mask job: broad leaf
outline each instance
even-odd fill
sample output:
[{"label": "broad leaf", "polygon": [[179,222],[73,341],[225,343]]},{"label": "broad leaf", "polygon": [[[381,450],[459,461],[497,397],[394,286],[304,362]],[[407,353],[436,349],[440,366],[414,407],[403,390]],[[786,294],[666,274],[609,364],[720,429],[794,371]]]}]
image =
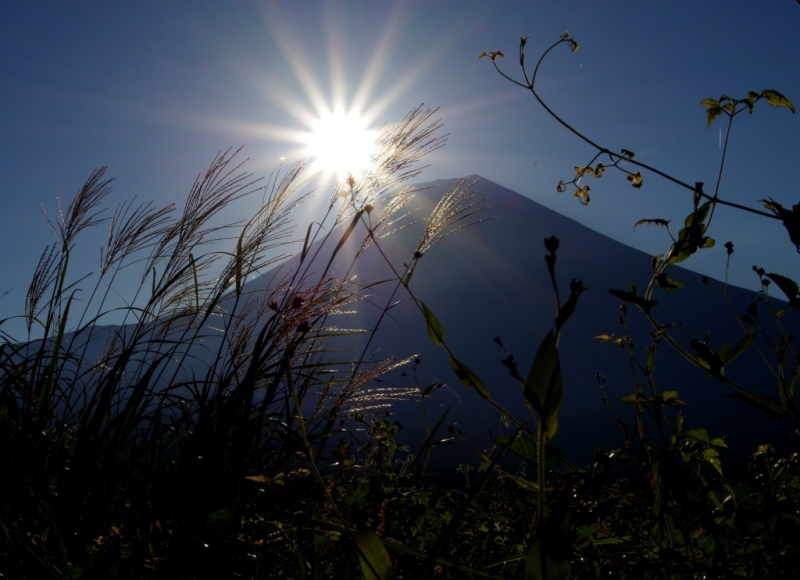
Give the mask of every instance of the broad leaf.
[{"label": "broad leaf", "polygon": [[525,398],[539,414],[544,426],[547,438],[553,438],[558,431],[558,415],[561,404],[563,391],[559,359],[555,336],[551,329],[541,343],[527,379],[524,390]]},{"label": "broad leaf", "polygon": [[696,339],[692,339],[690,342],[690,347],[695,351],[702,366],[708,370],[711,375],[717,376],[723,374],[723,363],[718,354],[713,352],[713,351],[705,341],[700,341]]},{"label": "broad leaf", "polygon": [[750,344],[754,342],[754,338],[753,334],[748,332],[743,337],[734,347],[726,344],[721,347],[717,353],[723,365],[727,364],[737,358]]},{"label": "broad leaf", "polygon": [[796,302],[797,296],[800,289],[797,283],[790,279],[780,275],[772,273],[767,273],[766,276],[774,282],[783,292],[787,297],[790,303]]},{"label": "broad leaf", "polygon": [[366,527],[359,527],[355,534],[355,538],[358,549],[358,553],[362,572],[367,580],[387,580],[391,577],[392,567],[391,560],[387,551],[379,537],[370,529]]},{"label": "broad leaf", "polygon": [[791,102],[783,95],[777,91],[773,90],[762,90],[761,96],[765,98],[770,105],[777,107],[783,107],[789,109],[793,113],[795,113],[795,108]]},{"label": "broad leaf", "polygon": [[508,444],[512,437],[508,436],[499,437],[496,442],[502,446],[506,446],[507,450],[528,461],[533,465],[537,465],[537,451],[536,444],[531,440],[521,436],[516,438]]},{"label": "broad leaf", "polygon": [[420,303],[426,320],[428,333],[432,341],[437,345],[442,346],[445,339],[445,335],[444,330],[441,324],[430,309],[421,300]]},{"label": "broad leaf", "polygon": [[451,356],[449,359],[450,364],[459,379],[463,385],[469,388],[474,386],[482,397],[488,399],[490,396],[490,392],[485,387],[483,381],[461,362]]}]

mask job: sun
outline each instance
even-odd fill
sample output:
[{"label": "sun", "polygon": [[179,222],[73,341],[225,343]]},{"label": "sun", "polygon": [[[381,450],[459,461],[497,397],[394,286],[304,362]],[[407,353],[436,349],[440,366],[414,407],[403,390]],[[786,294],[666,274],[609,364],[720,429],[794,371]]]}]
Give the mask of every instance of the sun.
[{"label": "sun", "polygon": [[310,130],[304,137],[307,155],[311,160],[313,167],[324,174],[334,176],[338,179],[342,179],[349,175],[355,175],[367,169],[370,163],[370,157],[373,152],[377,133],[368,128],[368,121],[354,111],[345,112],[341,111],[319,113],[317,120],[310,121]]}]

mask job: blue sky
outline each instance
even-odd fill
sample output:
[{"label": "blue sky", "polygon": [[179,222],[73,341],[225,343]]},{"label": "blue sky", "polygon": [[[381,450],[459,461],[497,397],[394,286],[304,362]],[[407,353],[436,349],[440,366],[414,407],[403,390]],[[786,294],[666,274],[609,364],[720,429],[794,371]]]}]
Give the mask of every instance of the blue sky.
[{"label": "blue sky", "polygon": [[[529,36],[528,55],[532,61],[567,29],[581,44],[576,54],[561,46],[544,64],[539,78],[540,93],[561,116],[609,149],[630,149],[640,159],[691,183],[703,180],[711,191],[719,167],[721,120],[707,130],[700,99],[726,94],[743,98],[749,90],[776,89],[800,106],[800,47],[797,42],[800,7],[792,0],[663,2],[603,1],[525,2],[496,1],[228,2],[194,0],[187,2],[16,1],[0,4],[0,228],[0,296],[0,317],[21,311],[27,285],[43,246],[53,240],[40,214],[40,202],[51,212],[60,187],[68,200],[95,166],[108,165],[116,181],[111,204],[131,197],[181,205],[195,177],[219,150],[244,145],[250,171],[266,176],[281,156],[293,160],[303,154],[295,136],[313,121],[316,102],[337,102],[366,111],[373,126],[396,121],[418,104],[436,107],[450,137],[447,146],[431,155],[420,181],[478,173],[621,241],[654,254],[668,249],[664,230],[632,227],[639,218],[683,219],[692,208],[688,193],[646,173],[642,190],[633,190],[621,174],[592,181],[592,204],[583,208],[570,193],[556,194],[555,185],[589,160],[593,152],[548,117],[527,92],[504,81],[478,53],[500,49],[514,56],[520,36]],[[722,198],[753,207],[769,196],[789,207],[798,202],[800,116],[761,103],[752,117],[737,117],[721,192]],[[716,277],[724,276],[726,240],[736,243],[730,281],[754,287],[753,263],[797,279],[798,256],[778,222],[721,208],[709,233],[719,244],[688,261],[686,266]],[[103,231],[79,241],[86,273],[96,268]],[[501,63],[511,76],[519,73],[513,57]]]}]

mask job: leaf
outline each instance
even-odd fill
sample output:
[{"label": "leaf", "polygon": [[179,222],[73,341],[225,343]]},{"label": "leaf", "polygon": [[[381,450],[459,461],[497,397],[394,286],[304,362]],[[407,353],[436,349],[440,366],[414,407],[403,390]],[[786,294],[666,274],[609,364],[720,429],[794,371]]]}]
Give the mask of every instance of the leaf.
[{"label": "leaf", "polygon": [[783,292],[787,297],[790,303],[796,302],[797,295],[800,290],[797,283],[790,279],[780,275],[772,273],[767,273],[766,276],[774,282]]},{"label": "leaf", "polygon": [[795,108],[791,102],[783,95],[777,91],[773,90],[763,90],[760,95],[766,99],[769,104],[775,107],[783,107],[789,109],[793,113],[795,113]]},{"label": "leaf", "polygon": [[658,303],[653,300],[647,300],[639,295],[632,283],[629,292],[613,289],[609,289],[609,293],[624,301],[634,303],[644,309],[650,309],[656,307]]},{"label": "leaf", "polygon": [[699,428],[686,431],[684,435],[685,439],[702,443],[710,443],[710,439],[707,432],[706,428]]},{"label": "leaf", "polygon": [[709,448],[704,451],[703,455],[703,459],[708,463],[721,475],[723,475],[721,466],[721,462],[719,458],[719,453],[717,450]]},{"label": "leaf", "polygon": [[584,174],[593,172],[593,169],[590,167],[582,167],[576,166],[574,167],[576,174],[576,179],[582,177]]},{"label": "leaf", "polygon": [[562,305],[558,313],[555,323],[557,329],[560,329],[573,314],[577,305],[578,299],[582,292],[586,290],[581,281],[573,279],[570,285],[570,296],[566,303]]},{"label": "leaf", "polygon": [[720,103],[716,99],[707,98],[702,100],[700,104],[705,107],[708,108],[715,107],[719,107]]},{"label": "leaf", "polygon": [[737,344],[735,347],[731,347],[730,345],[726,344],[721,347],[717,353],[722,363],[727,364],[735,359],[744,352],[744,351],[750,344],[754,342],[754,337],[752,333],[748,332],[743,337]]},{"label": "leaf", "polygon": [[627,404],[644,404],[652,401],[646,397],[640,392],[635,392],[620,398],[620,402]]},{"label": "leaf", "polygon": [[589,191],[590,189],[588,185],[584,185],[579,189],[577,189],[574,193],[575,196],[578,197],[580,202],[584,205],[589,205],[590,201]]},{"label": "leaf", "polygon": [[636,189],[640,189],[642,185],[643,181],[642,177],[639,171],[636,172],[627,176],[627,180],[631,182],[632,186]]},{"label": "leaf", "polygon": [[445,338],[444,330],[441,324],[430,309],[421,300],[420,303],[426,320],[428,333],[432,341],[435,345],[443,346],[443,342]]},{"label": "leaf", "polygon": [[392,567],[391,560],[387,551],[379,537],[369,528],[362,526],[355,532],[355,538],[358,549],[358,554],[362,572],[367,580],[387,580],[391,577]]},{"label": "leaf", "polygon": [[669,291],[673,291],[680,288],[685,287],[685,283],[678,282],[670,278],[667,274],[662,272],[663,273],[658,274],[656,279],[657,283],[660,287]]},{"label": "leaf", "polygon": [[547,439],[552,439],[558,431],[558,415],[562,400],[563,391],[559,359],[555,335],[551,329],[540,345],[526,381],[524,389],[525,398],[539,414],[544,426]]},{"label": "leaf", "polygon": [[511,438],[509,435],[497,438],[496,443],[507,447],[505,448],[518,456],[531,462],[532,466],[537,464],[537,451],[536,444],[532,441],[523,437],[517,437],[509,444]]},{"label": "leaf", "polygon": [[711,202],[709,201],[698,207],[695,211],[688,215],[685,219],[684,225],[687,227],[691,227],[691,226],[704,223],[705,220],[710,210],[711,206]]},{"label": "leaf", "polygon": [[718,117],[723,113],[723,109],[718,106],[716,107],[712,107],[707,110],[707,124],[706,128],[709,128]]},{"label": "leaf", "polygon": [[705,341],[700,341],[696,339],[692,339],[690,342],[690,347],[695,351],[702,366],[707,369],[712,376],[718,376],[723,374],[723,363],[718,354],[713,352],[713,351]]},{"label": "leaf", "polygon": [[789,235],[792,242],[800,253],[800,204],[793,206],[792,210],[785,209],[777,202],[771,200],[759,200],[764,204],[766,208],[772,210],[782,221]]},{"label": "leaf", "polygon": [[407,273],[404,277],[402,281],[403,285],[407,288],[409,284],[414,273],[416,265],[416,260],[409,269]]},{"label": "leaf", "polygon": [[680,399],[678,391],[671,390],[669,391],[665,391],[661,396],[664,403],[670,405],[686,405],[685,401]]},{"label": "leaf", "polygon": [[451,356],[449,360],[451,368],[455,371],[456,375],[464,386],[468,388],[474,386],[482,398],[490,399],[490,393],[485,387],[483,381],[461,362]]},{"label": "leaf", "polygon": [[651,261],[651,268],[655,271],[657,268],[660,262],[663,257],[663,254],[659,254],[655,256],[654,256]]},{"label": "leaf", "polygon": [[641,219],[637,221],[634,225],[634,229],[640,225],[646,225],[648,226],[652,224],[663,227],[668,227],[670,220],[667,220],[659,218],[653,219]]}]

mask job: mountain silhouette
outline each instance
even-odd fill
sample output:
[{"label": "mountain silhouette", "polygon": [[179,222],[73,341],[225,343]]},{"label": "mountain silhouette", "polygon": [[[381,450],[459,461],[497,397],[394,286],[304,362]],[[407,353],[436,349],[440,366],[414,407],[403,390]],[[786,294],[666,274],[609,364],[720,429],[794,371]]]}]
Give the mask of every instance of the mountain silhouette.
[{"label": "mountain silhouette", "polygon": [[[526,376],[541,341],[555,324],[555,299],[544,258],[544,239],[554,235],[560,240],[555,271],[562,300],[568,295],[570,279],[581,280],[588,290],[581,295],[576,311],[564,328],[559,348],[564,389],[559,432],[553,441],[572,459],[586,461],[594,447],[616,448],[636,430],[633,407],[619,403],[620,398],[634,392],[636,383],[649,394],[646,376],[633,368],[619,345],[595,339],[597,335],[631,336],[635,355],[644,365],[654,329],[633,304],[627,305],[628,332],[620,324],[622,300],[609,293],[610,288],[628,291],[631,283],[642,293],[651,277],[651,256],[594,231],[527,198],[479,176],[471,176],[478,199],[485,197],[491,208],[474,219],[492,218],[464,229],[434,245],[419,260],[409,287],[440,321],[452,352],[483,381],[493,400],[532,426],[520,385],[500,362],[506,355],[494,340],[497,336],[516,360],[522,377]],[[445,423],[482,449],[510,428],[502,426],[499,413],[474,391],[463,386],[450,366],[445,351],[430,340],[424,316],[402,288],[389,300],[397,286],[396,276],[374,246],[353,262],[366,232],[356,229],[332,262],[331,274],[353,276],[368,289],[368,299],[357,304],[357,313],[336,322],[343,327],[372,330],[382,309],[392,303],[368,349],[369,357],[417,355],[416,377],[421,387],[442,383],[426,400],[428,423],[434,424],[449,406]],[[684,428],[706,427],[712,437],[724,437],[731,447],[747,454],[764,441],[782,440],[778,425],[741,402],[727,397],[733,390],[691,365],[662,340],[656,354],[655,384],[660,391],[675,390],[686,403]],[[726,343],[736,344],[745,333],[733,313],[744,314],[747,305],[759,299],[755,291],[726,285],[673,265],[669,277],[686,285],[674,292],[656,288],[653,297],[659,305],[652,311],[687,351],[691,339],[706,339],[714,351]],[[774,380],[752,347],[724,368],[727,375],[753,391],[775,395]],[[423,224],[418,222],[378,241],[382,251],[399,273],[411,261]],[[380,411],[404,426],[400,434],[413,444],[425,437],[419,400],[405,403],[397,401]],[[420,219],[428,216],[441,196],[459,180],[449,179],[422,184],[412,203]],[[382,384],[393,387],[413,387],[411,368],[384,376]],[[250,291],[296,266],[298,256],[248,286]],[[455,444],[438,453],[443,458],[468,460],[469,454],[454,451]],[[350,341],[341,345],[357,358],[361,345]],[[795,311],[784,318],[796,326]],[[442,427],[441,437],[453,437]],[[605,377],[603,390],[597,376]]]}]

